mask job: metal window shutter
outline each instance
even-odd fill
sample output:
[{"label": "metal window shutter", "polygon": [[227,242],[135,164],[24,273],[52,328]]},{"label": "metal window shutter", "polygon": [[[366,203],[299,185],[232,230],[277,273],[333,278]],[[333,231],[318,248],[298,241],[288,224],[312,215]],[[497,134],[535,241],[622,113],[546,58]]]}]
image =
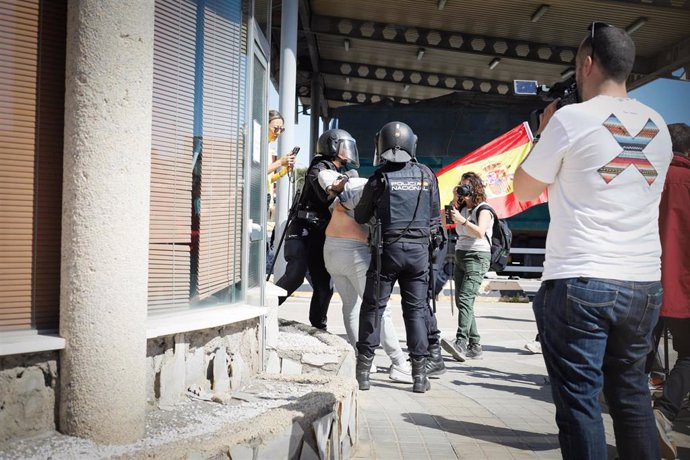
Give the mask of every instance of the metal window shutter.
[{"label": "metal window shutter", "polygon": [[0,330],[19,330],[23,329],[56,330],[58,325],[59,302],[62,175],[65,43],[66,31],[66,1],[28,0],[20,2],[0,0],[0,76],[3,82],[0,95]]},{"label": "metal window shutter", "polygon": [[177,0],[155,0],[152,137],[149,265],[148,296],[149,312],[168,311],[185,308],[189,306],[190,276],[192,159],[194,120],[194,83],[196,6],[191,1]]},{"label": "metal window shutter", "polygon": [[209,0],[204,13],[203,77],[203,152],[201,182],[201,211],[199,227],[198,296],[202,300],[240,281],[241,267],[241,238],[243,210],[242,201],[242,189],[244,140],[241,132],[245,111],[246,34],[241,1]]}]

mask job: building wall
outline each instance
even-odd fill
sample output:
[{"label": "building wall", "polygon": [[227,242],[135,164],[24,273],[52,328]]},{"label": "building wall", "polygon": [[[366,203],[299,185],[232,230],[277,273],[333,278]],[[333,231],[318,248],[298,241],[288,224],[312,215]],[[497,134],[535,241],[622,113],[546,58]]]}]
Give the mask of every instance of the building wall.
[{"label": "building wall", "polygon": [[14,355],[0,357],[0,444],[11,439],[33,436],[56,428],[56,406],[58,387],[58,352],[43,352],[37,353]]},{"label": "building wall", "polygon": [[248,382],[250,378],[261,371],[262,365],[260,358],[261,337],[260,322],[257,318],[216,328],[155,338],[148,341],[146,364],[147,377],[146,382],[147,401],[159,407],[165,408],[184,399],[186,394],[205,395],[226,393],[239,388]]},{"label": "building wall", "polygon": [[[259,317],[215,328],[153,338],[147,341],[146,372],[146,396],[150,409],[166,408],[194,395],[204,397],[223,394],[238,389],[261,371],[261,326]],[[56,415],[58,410],[59,374],[58,351],[37,353],[21,354],[0,357],[0,444],[15,439],[26,438],[59,429]]]},{"label": "building wall", "polygon": [[[33,67],[28,84],[9,81],[11,110],[4,115],[10,120],[0,128],[4,145],[12,141],[19,122],[32,126],[38,119],[42,130],[28,130],[22,138],[28,152],[40,143],[42,155],[22,160],[20,176],[39,179],[19,187],[8,178],[0,183],[23,190],[21,214],[25,224],[18,230],[3,208],[0,224],[22,244],[22,260],[0,274],[0,343],[21,333],[24,343],[50,334],[60,345],[31,344],[21,351],[0,348],[0,442],[54,430],[103,443],[124,443],[140,438],[145,429],[145,411],[153,407],[168,407],[193,394],[219,394],[236,390],[262,369],[264,324],[250,295],[244,269],[245,195],[252,184],[245,180],[245,128],[252,104],[266,106],[266,100],[252,101],[248,89],[251,72],[249,28],[252,0],[133,0],[117,2],[94,0],[35,0],[16,2],[0,0],[0,11],[10,26],[3,69]],[[151,338],[151,323],[162,317],[175,321],[183,313],[193,324],[181,320],[163,336]],[[19,153],[7,147],[0,156],[0,170],[12,175]],[[207,307],[227,313],[254,307],[253,313],[208,322]],[[17,259],[10,251],[0,254],[0,266]],[[40,180],[44,175],[63,188],[47,189]],[[43,202],[30,193],[35,188],[53,200]],[[52,229],[50,248],[33,231],[42,235]],[[52,257],[52,272],[41,255],[44,251]],[[31,19],[28,36],[20,26]],[[53,336],[58,328],[63,341]],[[49,35],[46,23],[56,29]],[[9,294],[9,285],[20,286]]]}]

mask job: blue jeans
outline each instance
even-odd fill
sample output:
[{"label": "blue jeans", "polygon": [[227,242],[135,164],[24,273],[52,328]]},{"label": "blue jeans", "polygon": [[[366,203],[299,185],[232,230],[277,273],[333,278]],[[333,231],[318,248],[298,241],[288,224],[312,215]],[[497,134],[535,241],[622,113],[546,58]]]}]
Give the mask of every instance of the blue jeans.
[{"label": "blue jeans", "polygon": [[544,281],[534,300],[533,307],[542,345],[543,355],[551,382],[552,394],[555,406],[561,452],[564,459],[606,459],[607,455],[605,435],[598,396],[603,389],[613,421],[618,454],[621,459],[660,459],[659,446],[645,369],[646,354],[650,351],[652,330],[658,319],[662,296],[661,282],[630,282],[614,280],[585,278],[573,278]]}]

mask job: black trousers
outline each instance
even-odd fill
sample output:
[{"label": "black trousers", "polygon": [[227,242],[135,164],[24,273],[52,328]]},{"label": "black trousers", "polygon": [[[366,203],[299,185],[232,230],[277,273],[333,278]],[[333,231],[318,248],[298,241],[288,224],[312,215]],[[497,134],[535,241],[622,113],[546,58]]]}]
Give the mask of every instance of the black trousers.
[{"label": "black trousers", "polygon": [[380,343],[380,330],[381,318],[389,300],[394,284],[398,281],[402,298],[401,302],[405,326],[408,351],[412,358],[428,356],[429,336],[438,337],[438,330],[435,317],[429,306],[428,296],[429,278],[429,256],[427,244],[399,242],[384,246],[381,258],[381,268],[377,284],[376,269],[376,257],[372,255],[372,259],[367,275],[366,286],[360,311],[358,352],[371,357]]},{"label": "black trousers", "polygon": [[284,245],[284,256],[287,263],[285,273],[275,284],[286,290],[289,296],[302,285],[308,269],[310,274],[313,293],[310,305],[309,320],[312,326],[321,329],[326,329],[328,308],[333,292],[331,278],[325,266],[323,255],[323,248],[325,241],[325,231],[311,226],[299,218],[288,227]]},{"label": "black trousers", "polygon": [[670,421],[674,420],[680,411],[682,404],[690,389],[690,318],[686,319],[668,318],[664,319],[672,335],[673,348],[678,354],[677,360],[665,382],[662,396],[655,401],[655,408],[659,409]]}]

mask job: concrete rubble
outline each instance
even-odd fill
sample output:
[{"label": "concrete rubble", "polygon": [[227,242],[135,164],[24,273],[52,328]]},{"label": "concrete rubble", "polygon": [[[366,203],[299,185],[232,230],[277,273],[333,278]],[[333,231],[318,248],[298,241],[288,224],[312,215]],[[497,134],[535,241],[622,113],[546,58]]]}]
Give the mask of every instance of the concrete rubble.
[{"label": "concrete rubble", "polygon": [[277,346],[270,350],[267,363],[276,372],[257,375],[240,389],[230,390],[232,384],[222,378],[223,368],[227,369],[227,356],[223,359],[224,349],[220,349],[214,361],[214,388],[205,388],[197,384],[188,385],[184,391],[185,399],[159,408],[152,405],[147,413],[146,436],[134,443],[123,445],[104,445],[52,431],[41,435],[0,445],[0,459],[35,459],[58,458],[83,459],[120,458],[184,458],[205,459],[209,458],[256,459],[295,458],[347,459],[357,446],[357,389],[354,377],[354,351],[343,339],[296,322],[282,322]]}]

